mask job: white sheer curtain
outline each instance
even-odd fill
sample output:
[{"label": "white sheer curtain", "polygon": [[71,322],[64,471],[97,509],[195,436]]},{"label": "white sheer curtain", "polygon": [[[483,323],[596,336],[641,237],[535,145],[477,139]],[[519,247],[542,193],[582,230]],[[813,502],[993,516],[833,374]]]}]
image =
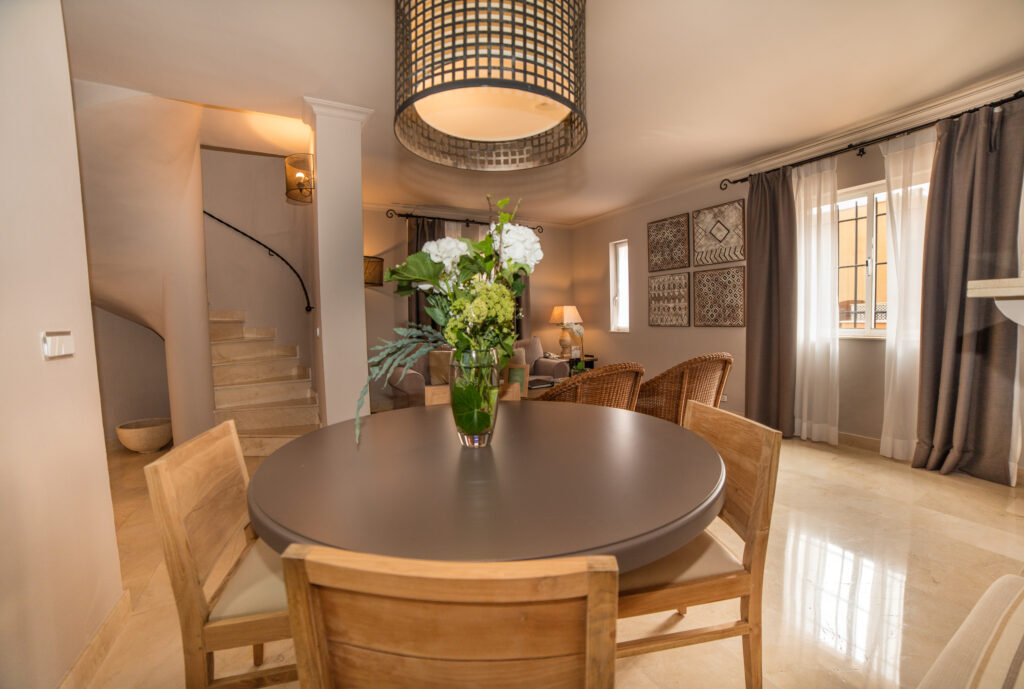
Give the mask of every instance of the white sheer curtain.
[{"label": "white sheer curtain", "polygon": [[832,158],[795,168],[792,173],[797,221],[797,356],[795,404],[795,434],[805,439],[838,444],[839,373],[838,350],[838,298],[837,249],[838,229],[836,159]]},{"label": "white sheer curtain", "polygon": [[[1024,352],[1024,327],[1018,327],[1017,358],[1013,402],[1013,413],[1011,429],[1011,442],[1009,462],[1010,486],[1017,486],[1018,469],[1024,450],[1024,398]],[[1022,188],[1022,194],[1018,218],[1018,271],[1020,275],[1024,275],[1024,188]]]},{"label": "white sheer curtain", "polygon": [[924,235],[929,182],[935,148],[936,134],[934,129],[928,129],[884,142],[880,145],[885,161],[887,196],[887,304],[883,418],[880,449],[881,455],[903,460],[911,460],[915,448],[918,399],[920,328]]}]

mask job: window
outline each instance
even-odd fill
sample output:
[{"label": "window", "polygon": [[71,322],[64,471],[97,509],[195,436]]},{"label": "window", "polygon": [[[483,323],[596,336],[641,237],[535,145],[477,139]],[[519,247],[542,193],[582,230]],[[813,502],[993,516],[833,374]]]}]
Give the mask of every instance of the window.
[{"label": "window", "polygon": [[887,321],[887,202],[884,182],[843,190],[839,195],[838,266],[839,327],[841,336],[883,336]]},{"label": "window", "polygon": [[628,240],[621,240],[609,243],[610,275],[610,328],[612,332],[629,332],[629,284],[628,261]]}]

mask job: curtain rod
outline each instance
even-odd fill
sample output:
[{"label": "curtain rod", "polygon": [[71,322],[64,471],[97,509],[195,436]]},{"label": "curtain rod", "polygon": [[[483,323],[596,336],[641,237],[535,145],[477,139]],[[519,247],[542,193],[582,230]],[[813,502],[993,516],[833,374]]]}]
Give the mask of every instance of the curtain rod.
[{"label": "curtain rod", "polygon": [[[458,219],[433,216],[427,216],[411,213],[404,213],[398,212],[390,208],[386,210],[386,217],[390,219],[397,217],[419,219],[438,220],[450,222],[464,223],[465,224],[489,225],[489,223],[467,218],[463,219]],[[539,234],[543,234],[544,228],[540,225],[530,227],[534,230]]]},{"label": "curtain rod", "polygon": [[[1024,90],[1019,90],[1011,96],[949,116],[924,124],[908,128],[900,131],[859,143],[849,145],[844,148],[815,156],[801,161],[770,169],[763,172],[774,172],[787,166],[796,167],[814,162],[854,150],[860,149],[857,155],[862,157],[865,153],[864,148],[879,143],[934,126],[941,121],[948,119],[955,119],[967,114],[975,112],[985,107],[997,107],[1004,104],[1024,97]],[[749,182],[750,174],[742,178],[734,180],[726,178],[720,181],[720,190],[726,190],[728,185]]]}]

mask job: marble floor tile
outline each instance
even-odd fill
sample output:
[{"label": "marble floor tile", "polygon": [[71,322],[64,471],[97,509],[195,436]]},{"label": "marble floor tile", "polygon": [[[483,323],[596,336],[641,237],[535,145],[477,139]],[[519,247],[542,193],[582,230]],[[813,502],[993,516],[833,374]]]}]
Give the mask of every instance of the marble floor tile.
[{"label": "marble floor tile", "polygon": [[[916,686],[936,656],[990,583],[1003,574],[1019,572],[1024,566],[1024,492],[958,474],[946,476],[909,467],[867,451],[786,440],[781,460],[764,585],[764,685],[770,689],[887,689]],[[113,451],[110,457],[112,491],[124,582],[131,591],[134,612],[92,686],[96,689],[179,689],[184,686],[178,621],[141,468],[156,456]],[[740,639],[726,640],[619,660],[615,668],[619,689],[739,689],[745,686]],[[620,640],[659,630],[676,631],[726,620],[739,612],[735,601],[691,608],[685,617],[673,614],[648,615],[619,622]],[[251,667],[248,648],[217,654],[218,669],[237,673]],[[290,641],[267,645],[267,663],[284,663],[294,657]],[[738,540],[718,521],[711,528],[732,544]]]}]

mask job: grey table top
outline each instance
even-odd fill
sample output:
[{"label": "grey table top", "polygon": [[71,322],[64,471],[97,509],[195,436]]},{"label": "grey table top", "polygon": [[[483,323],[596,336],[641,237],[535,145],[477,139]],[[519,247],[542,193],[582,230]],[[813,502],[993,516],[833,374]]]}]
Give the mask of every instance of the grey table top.
[{"label": "grey table top", "polygon": [[528,401],[502,403],[489,449],[460,448],[448,405],[411,408],[364,417],[360,445],[355,446],[353,421],[331,425],[293,441],[267,458],[251,478],[248,500],[254,531],[279,552],[292,542],[317,543],[367,553],[438,560],[501,561],[589,554],[612,554],[618,558],[620,570],[627,571],[664,556],[693,539],[718,515],[724,499],[725,469],[716,451],[698,435],[665,421],[637,413],[589,405]]}]

